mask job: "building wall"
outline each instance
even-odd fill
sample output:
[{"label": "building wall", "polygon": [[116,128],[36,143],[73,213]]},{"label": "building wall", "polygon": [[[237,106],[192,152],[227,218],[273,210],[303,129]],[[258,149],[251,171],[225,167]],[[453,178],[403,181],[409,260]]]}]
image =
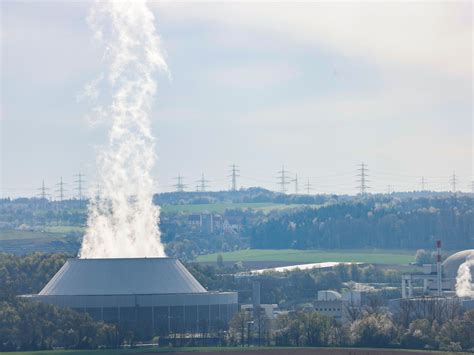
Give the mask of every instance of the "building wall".
[{"label": "building wall", "polygon": [[233,292],[217,293],[210,292],[201,294],[150,295],[70,296],[32,296],[33,299],[60,306],[72,308],[79,312],[86,312],[95,320],[120,324],[123,330],[134,330],[140,339],[149,339],[155,335],[166,335],[172,333],[203,333],[227,328],[230,320],[238,310],[237,293]]},{"label": "building wall", "polygon": [[334,318],[337,320],[342,320],[342,318],[344,310],[344,305],[342,300],[322,301],[317,300],[313,302],[314,309],[315,311],[324,315],[327,316]]}]

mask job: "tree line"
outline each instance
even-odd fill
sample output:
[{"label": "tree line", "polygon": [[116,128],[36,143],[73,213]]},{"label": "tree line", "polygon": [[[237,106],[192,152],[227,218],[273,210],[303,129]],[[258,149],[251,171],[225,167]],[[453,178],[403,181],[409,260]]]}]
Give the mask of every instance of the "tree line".
[{"label": "tree line", "polygon": [[439,239],[443,240],[444,246],[449,249],[464,249],[474,247],[474,200],[469,196],[446,198],[428,198],[380,201],[370,198],[364,201],[354,201],[327,205],[319,208],[308,208],[274,216],[259,221],[251,231],[250,240],[250,247],[280,249],[292,248],[301,249],[336,249],[367,248],[406,249],[433,248],[435,241]]}]

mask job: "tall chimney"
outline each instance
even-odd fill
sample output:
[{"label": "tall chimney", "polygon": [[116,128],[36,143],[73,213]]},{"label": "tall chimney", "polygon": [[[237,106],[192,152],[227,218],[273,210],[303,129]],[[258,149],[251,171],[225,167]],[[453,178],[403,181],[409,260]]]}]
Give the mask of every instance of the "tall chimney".
[{"label": "tall chimney", "polygon": [[437,252],[437,258],[436,262],[437,270],[437,292],[438,296],[441,296],[442,294],[442,279],[441,260],[441,240],[437,240],[436,242]]},{"label": "tall chimney", "polygon": [[258,281],[253,281],[252,286],[252,295],[253,309],[253,313],[254,319],[257,319],[260,313],[260,282]]}]

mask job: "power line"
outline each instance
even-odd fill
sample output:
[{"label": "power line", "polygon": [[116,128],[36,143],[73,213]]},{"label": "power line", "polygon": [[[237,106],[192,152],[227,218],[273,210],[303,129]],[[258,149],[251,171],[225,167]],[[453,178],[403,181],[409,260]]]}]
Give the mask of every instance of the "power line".
[{"label": "power line", "polygon": [[291,181],[294,182],[294,187],[295,195],[298,195],[299,191],[298,179],[298,175],[296,174],[295,173],[295,178]]},{"label": "power line", "polygon": [[312,190],[312,186],[309,179],[308,179],[305,185],[305,188],[307,195],[310,195],[310,191]]},{"label": "power line", "polygon": [[367,180],[368,174],[366,173],[370,170],[368,170],[367,165],[362,162],[359,166],[361,167],[356,170],[360,173],[356,175],[360,178],[356,181],[360,183],[358,187],[361,195],[365,195],[370,187],[366,185],[368,181],[369,183],[369,180]]},{"label": "power line", "polygon": [[78,198],[81,202],[83,199],[83,192],[85,180],[82,178],[86,176],[80,172],[76,175],[73,176],[77,178],[74,182],[76,185],[75,190],[79,191],[78,192]]},{"label": "power line", "polygon": [[231,177],[231,189],[232,191],[236,191],[237,189],[237,177],[240,177],[239,173],[241,172],[235,164],[233,164],[229,167],[231,168],[230,173],[232,174],[227,177]]},{"label": "power line", "polygon": [[176,192],[184,192],[184,191],[187,186],[187,185],[183,183],[184,179],[179,173],[177,177],[174,178],[177,180],[177,183],[173,185],[172,186],[176,188]]},{"label": "power line", "polygon": [[40,190],[40,193],[36,194],[43,200],[46,200],[49,195],[47,192],[50,189],[45,186],[44,178],[42,181],[42,186],[37,190]]},{"label": "power line", "polygon": [[290,183],[288,173],[289,175],[289,171],[285,170],[284,164],[281,170],[276,173],[280,174],[277,176],[278,181],[277,183],[280,187],[280,192],[282,193],[286,193],[287,191],[287,185]]},{"label": "power line", "polygon": [[456,192],[457,178],[455,172],[453,172],[453,173],[450,180],[452,191],[452,192]]},{"label": "power line", "polygon": [[59,193],[59,201],[62,202],[63,202],[65,194],[63,193],[65,192],[64,185],[66,185],[67,184],[63,182],[63,178],[61,176],[60,178],[60,182],[55,185],[59,187],[54,191],[57,193]]},{"label": "power line", "polygon": [[423,175],[421,178],[421,191],[425,191],[425,182],[426,184],[425,178]]},{"label": "power line", "polygon": [[198,185],[196,187],[196,191],[205,192],[206,190],[209,186],[207,183],[211,181],[205,179],[204,175],[202,172],[202,176],[200,180],[197,180]]}]

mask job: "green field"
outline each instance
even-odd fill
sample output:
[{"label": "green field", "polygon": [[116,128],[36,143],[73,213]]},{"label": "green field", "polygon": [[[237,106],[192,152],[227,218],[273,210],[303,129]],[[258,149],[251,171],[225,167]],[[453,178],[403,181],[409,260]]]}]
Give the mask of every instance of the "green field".
[{"label": "green field", "polygon": [[32,231],[10,230],[2,230],[0,233],[0,241],[15,240],[43,239],[58,239],[64,236],[61,234],[49,232],[39,231]]},{"label": "green field", "polygon": [[248,249],[231,252],[209,254],[200,256],[195,260],[198,262],[216,262],[218,254],[222,255],[223,261],[234,262],[240,261],[244,262],[257,261],[277,261],[307,263],[330,262],[359,262],[385,264],[407,264],[414,261],[414,251],[380,250],[302,250],[284,249],[280,250],[256,249]]},{"label": "green field", "polygon": [[82,233],[86,230],[84,226],[72,226],[64,225],[60,225],[58,226],[48,226],[44,228],[46,232],[52,233],[65,234],[72,232],[77,232]]},{"label": "green field", "polygon": [[300,204],[296,205],[285,204],[265,203],[216,203],[214,204],[194,204],[172,205],[165,205],[161,206],[161,210],[166,213],[175,213],[179,212],[188,213],[201,213],[206,212],[219,213],[223,213],[227,209],[247,209],[260,210],[266,212],[273,210],[306,207],[311,205],[304,205]]}]

